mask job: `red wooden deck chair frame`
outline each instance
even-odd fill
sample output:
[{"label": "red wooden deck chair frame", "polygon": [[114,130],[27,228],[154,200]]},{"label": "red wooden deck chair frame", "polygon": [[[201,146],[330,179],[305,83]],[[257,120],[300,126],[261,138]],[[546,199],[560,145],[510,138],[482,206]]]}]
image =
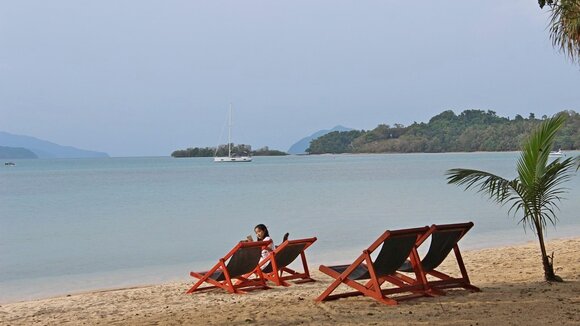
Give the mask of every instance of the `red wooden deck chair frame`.
[{"label": "red wooden deck chair frame", "polygon": [[[204,272],[190,272],[190,275],[199,280],[185,293],[190,293],[215,288],[221,288],[231,293],[242,293],[260,288],[264,289],[268,288],[265,280],[261,272],[257,267],[261,257],[261,250],[272,242],[270,241],[240,242],[223,257],[219,259],[218,263],[208,271]],[[256,277],[249,279],[245,275],[255,270]],[[209,283],[209,286],[199,287],[204,283]]]},{"label": "red wooden deck chair frame", "polygon": [[[471,283],[458,246],[458,241],[475,225],[471,222],[463,223],[439,225],[433,224],[425,234],[418,239],[417,244],[418,248],[431,236],[431,242],[429,250],[421,262],[422,269],[425,274],[434,277],[435,281],[427,278],[427,286],[436,293],[441,294],[446,294],[442,289],[455,288],[463,288],[477,293],[480,289],[472,285]],[[436,270],[437,267],[444,261],[451,251],[453,250],[461,275],[460,277],[454,277]],[[407,262],[398,270],[406,272],[412,272],[412,266]],[[410,284],[414,284],[418,280],[405,276],[400,277]]]},{"label": "red wooden deck chair frame", "polygon": [[[259,268],[262,272],[265,278],[280,286],[289,286],[290,284],[285,281],[299,279],[296,283],[314,282],[315,280],[310,277],[308,266],[305,253],[305,250],[317,240],[316,236],[311,238],[288,240],[285,241],[274,250],[270,254],[266,259],[262,260],[259,264]],[[303,272],[299,272],[286,267],[290,264],[299,256],[301,257]]]},{"label": "red wooden deck chair frame", "polygon": [[[352,296],[365,295],[373,298],[382,303],[395,306],[399,301],[424,296],[431,296],[426,286],[425,274],[422,272],[416,247],[417,240],[428,231],[428,227],[386,231],[350,265],[332,266],[321,265],[319,270],[335,279],[331,284],[316,300],[318,302]],[[415,270],[416,277],[420,281],[409,284],[398,278],[397,268],[409,258]],[[356,290],[351,292],[331,294],[342,283]],[[371,254],[381,246],[381,249],[377,257],[373,262]],[[396,287],[382,289],[381,287],[386,281]],[[360,280],[369,280],[363,284],[359,283]],[[388,295],[397,294],[396,298]],[[405,295],[398,294],[410,293]]]}]

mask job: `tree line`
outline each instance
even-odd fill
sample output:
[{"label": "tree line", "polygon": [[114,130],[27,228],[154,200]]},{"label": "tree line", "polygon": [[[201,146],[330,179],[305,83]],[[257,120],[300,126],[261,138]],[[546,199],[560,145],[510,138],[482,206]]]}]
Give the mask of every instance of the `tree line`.
[{"label": "tree line", "polygon": [[[221,145],[217,147],[208,147],[202,148],[198,147],[192,148],[188,148],[184,150],[176,150],[170,155],[177,158],[190,157],[209,157],[218,156],[223,157],[228,156],[228,144],[225,145]],[[260,156],[278,156],[287,155],[287,153],[277,150],[270,149],[266,146],[257,150],[252,150],[250,145],[244,144],[240,144],[236,145],[232,143],[231,146],[231,152],[232,156],[241,156],[245,155]]]},{"label": "tree line", "polygon": [[[462,152],[485,151],[515,151],[520,149],[523,142],[529,135],[532,129],[548,118],[547,115],[537,119],[534,113],[530,113],[527,119],[517,114],[513,119],[498,116],[493,110],[466,110],[457,115],[452,110],[447,110],[431,118],[428,123],[415,123],[406,127],[400,124],[393,125],[381,124],[372,130],[355,130],[344,132],[332,132],[313,140],[306,151],[311,154],[337,153],[384,153],[397,152],[401,153],[422,152]],[[552,150],[573,150],[580,149],[580,114],[573,111],[563,111],[557,114],[565,116],[565,122],[555,138]]]}]

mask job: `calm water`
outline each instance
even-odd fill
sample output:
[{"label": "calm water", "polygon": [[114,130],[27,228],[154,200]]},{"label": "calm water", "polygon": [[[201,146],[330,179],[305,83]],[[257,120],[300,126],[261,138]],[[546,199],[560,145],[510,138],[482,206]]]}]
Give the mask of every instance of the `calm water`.
[{"label": "calm water", "polygon": [[[349,262],[386,229],[421,226],[436,223],[474,221],[476,226],[462,242],[463,248],[477,248],[524,242],[536,239],[531,232],[524,233],[516,219],[507,215],[507,208],[499,207],[479,194],[446,184],[444,174],[447,169],[457,167],[483,169],[512,179],[517,153],[460,153],[456,154],[434,154],[256,157],[251,164],[215,164],[211,159],[127,158],[60,160],[18,160],[15,167],[0,166],[0,302],[19,300],[90,290],[188,279],[188,271],[209,268],[236,243],[252,232],[254,224],[267,224],[273,238],[278,243],[284,232],[290,232],[291,238],[316,236],[319,240],[309,250],[309,260],[315,269],[317,263]],[[580,176],[567,183],[571,189],[561,207],[557,229],[549,227],[549,237],[567,237],[580,235]]]}]

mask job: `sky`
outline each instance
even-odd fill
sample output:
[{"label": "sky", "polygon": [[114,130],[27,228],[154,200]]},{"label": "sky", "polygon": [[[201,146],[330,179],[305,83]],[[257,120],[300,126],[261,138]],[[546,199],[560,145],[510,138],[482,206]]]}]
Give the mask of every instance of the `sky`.
[{"label": "sky", "polygon": [[547,30],[548,10],[539,8],[536,0],[485,1],[471,0],[421,1],[265,0],[167,0],[161,1],[139,0],[31,0],[27,1],[0,1],[0,131],[36,137],[63,145],[105,152],[112,156],[169,156],[173,150],[191,147],[213,147],[228,140],[224,129],[229,105],[234,106],[232,142],[249,144],[255,149],[265,146],[285,151],[298,140],[319,130],[341,125],[351,128],[369,130],[381,124],[424,122],[444,110],[452,110],[457,114],[467,109],[493,110],[500,116],[550,115],[563,110],[580,111],[580,68],[551,46]]}]

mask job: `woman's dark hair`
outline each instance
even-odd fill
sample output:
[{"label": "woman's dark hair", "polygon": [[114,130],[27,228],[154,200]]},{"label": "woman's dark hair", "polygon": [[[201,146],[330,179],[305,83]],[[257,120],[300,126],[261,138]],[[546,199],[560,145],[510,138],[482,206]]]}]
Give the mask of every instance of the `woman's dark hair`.
[{"label": "woman's dark hair", "polygon": [[[269,237],[269,232],[267,228],[264,224],[257,224],[254,229],[258,229],[264,232],[264,238],[267,237]],[[259,240],[264,240],[262,239],[256,239]]]}]

